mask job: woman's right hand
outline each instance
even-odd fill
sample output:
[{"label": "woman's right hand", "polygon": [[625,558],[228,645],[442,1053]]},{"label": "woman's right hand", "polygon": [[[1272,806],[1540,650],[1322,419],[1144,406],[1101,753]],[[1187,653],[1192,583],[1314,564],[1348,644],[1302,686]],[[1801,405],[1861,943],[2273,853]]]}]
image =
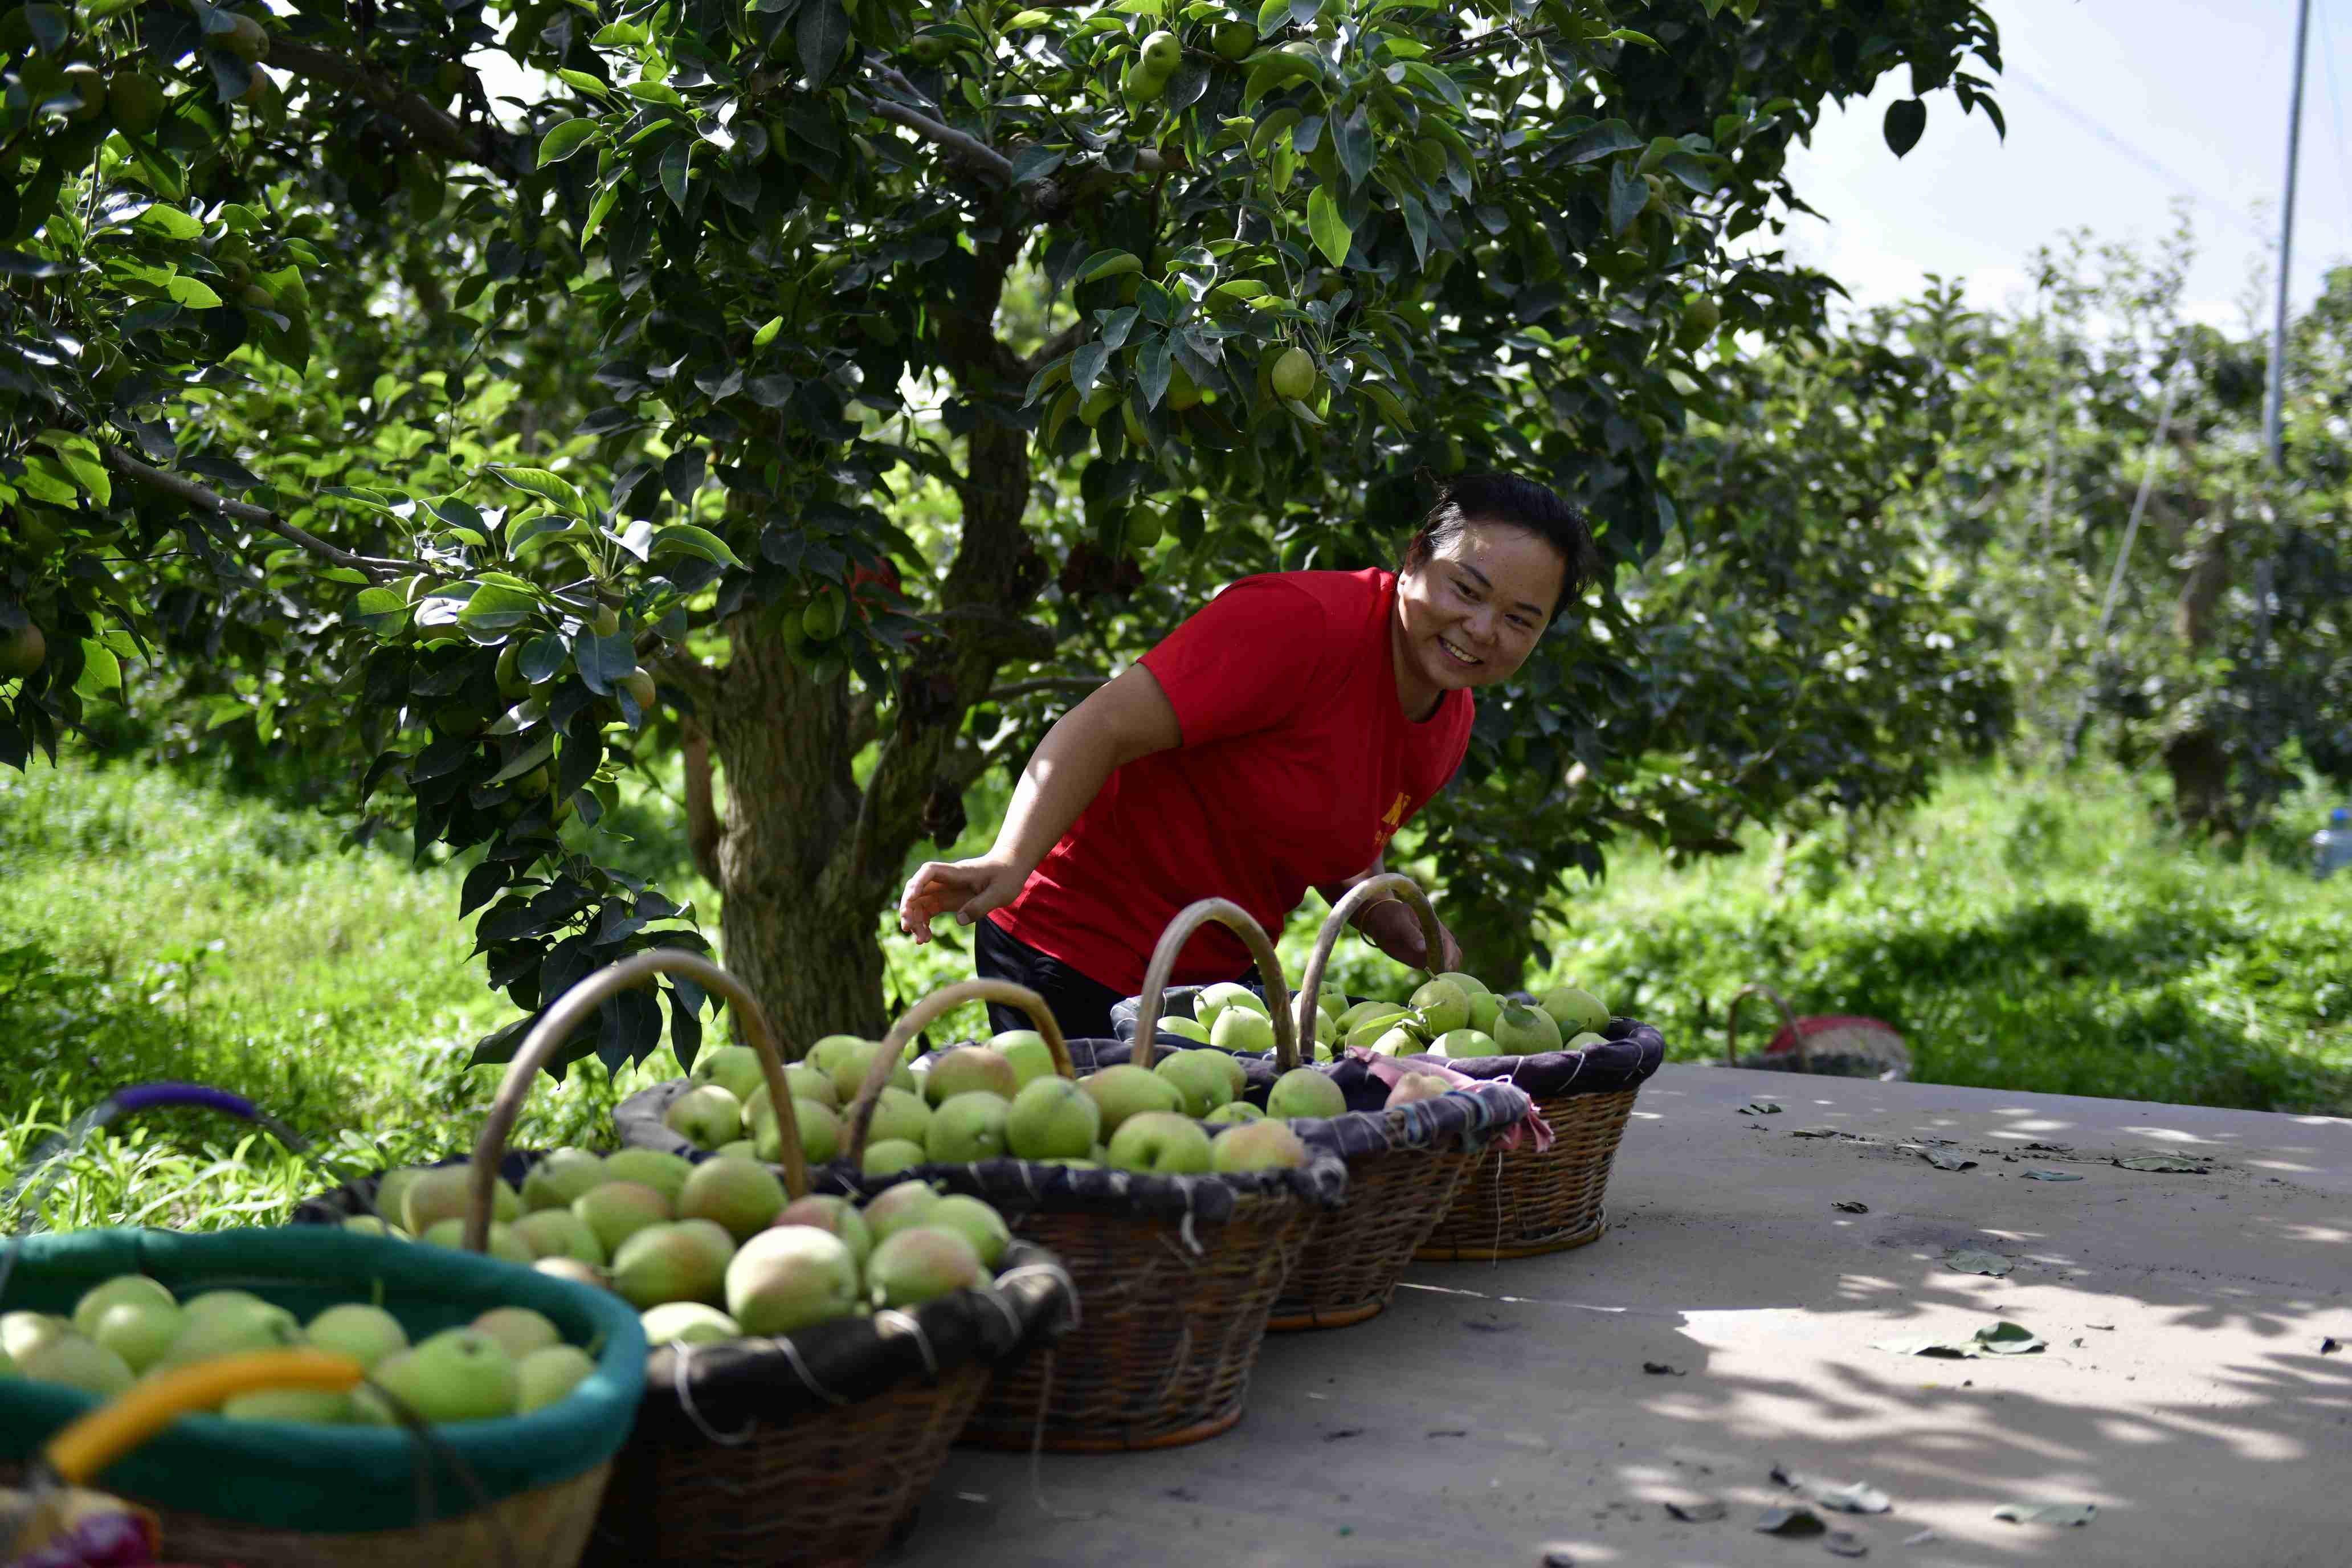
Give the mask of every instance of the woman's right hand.
[{"label": "woman's right hand", "polygon": [[968,926],[991,910],[1013,901],[1026,880],[1026,871],[992,856],[950,862],[926,862],[912,875],[902,894],[898,912],[901,931],[921,944],[931,940],[930,921],[941,914],[954,911],[960,924]]}]

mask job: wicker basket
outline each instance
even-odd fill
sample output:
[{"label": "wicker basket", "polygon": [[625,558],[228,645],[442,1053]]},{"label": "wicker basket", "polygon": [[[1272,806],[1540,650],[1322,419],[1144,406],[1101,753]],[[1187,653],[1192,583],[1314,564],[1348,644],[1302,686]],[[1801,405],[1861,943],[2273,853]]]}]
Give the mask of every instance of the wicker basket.
[{"label": "wicker basket", "polygon": [[[1727,1012],[1726,1065],[1754,1070],[1772,1070],[1894,1081],[1909,1078],[1912,1059],[1902,1036],[1890,1026],[1875,1018],[1848,1016],[1799,1017],[1777,991],[1763,983],[1750,983],[1734,994]],[[1785,1027],[1770,1039],[1763,1052],[1743,1059],[1737,1053],[1736,1036],[1740,1005],[1753,995],[1769,999],[1785,1020]]]},{"label": "wicker basket", "polygon": [[[1318,1214],[1268,1320],[1271,1332],[1335,1328],[1365,1321],[1383,1310],[1420,1246],[1443,1215],[1471,1165],[1470,1151],[1458,1140],[1444,1147],[1402,1145],[1349,1157],[1349,1203]],[[1359,909],[1390,896],[1402,897],[1420,916],[1434,950],[1437,917],[1423,891],[1407,877],[1385,873],[1357,885],[1332,909],[1324,923],[1295,1000],[1282,996],[1278,973],[1267,979],[1267,1000],[1276,1022],[1277,1070],[1286,1071],[1299,1066],[1299,1041],[1312,1047],[1315,999],[1332,950]],[[1175,955],[1201,922],[1189,909],[1169,928],[1144,984],[1135,1036],[1136,1060],[1149,1066],[1156,1028],[1159,1000]]]},{"label": "wicker basket", "polygon": [[[989,1380],[991,1363],[974,1358],[869,1396],[782,1420],[752,1418],[736,1431],[720,1431],[694,1416],[698,1437],[682,1441],[672,1427],[654,1432],[645,1415],[614,1464],[613,1480],[587,1547],[585,1563],[617,1568],[668,1563],[740,1568],[861,1563],[880,1551],[926,1491]],[[759,1055],[780,1126],[782,1184],[793,1199],[809,1193],[809,1177],[781,1058],[764,1015],[746,987],[730,973],[688,952],[656,949],[638,953],[580,982],[543,1016],[511,1064],[476,1151],[477,1187],[487,1204],[499,1150],[541,1064],[604,998],[662,971],[687,974],[736,1008],[746,1040]],[[652,1364],[658,1378],[665,1365],[681,1395],[689,1381],[691,1357],[656,1349]],[[808,1383],[790,1335],[750,1342],[777,1350],[783,1374]],[[485,1240],[487,1215],[478,1209],[468,1244]]]},{"label": "wicker basket", "polygon": [[1468,1261],[1525,1257],[1571,1249],[1598,1239],[1607,1228],[1603,1199],[1612,1163],[1639,1089],[1537,1099],[1537,1111],[1551,1128],[1555,1141],[1548,1150],[1495,1150],[1477,1156],[1445,1212],[1414,1255],[1419,1261]]},{"label": "wicker basket", "polygon": [[[1235,1190],[1231,1215],[1213,1224],[1092,1208],[1080,1213],[1045,1204],[1009,1220],[1016,1235],[1051,1247],[1067,1269],[1082,1302],[1080,1320],[1051,1351],[1001,1371],[963,1428],[961,1441],[986,1447],[1112,1452],[1174,1447],[1203,1440],[1231,1428],[1244,1414],[1248,1381],[1275,1300],[1305,1240],[1313,1211],[1295,1194]],[[1068,1051],[1049,1012],[1034,994],[989,979],[953,984],[919,1001],[894,1027],[847,1119],[845,1161],[859,1165],[876,1097],[907,1045],[934,1018],[974,999],[1011,1001],[1024,1006],[1053,1049],[1057,1070],[1073,1077]],[[1245,912],[1222,900],[1192,907],[1241,931],[1274,988],[1282,984],[1272,945]],[[1175,948],[1164,937],[1153,968],[1163,979]],[[1170,933],[1193,929],[1181,916]],[[1148,1047],[1134,1059],[1148,1068]],[[1179,1178],[1213,1184],[1218,1177]]]}]

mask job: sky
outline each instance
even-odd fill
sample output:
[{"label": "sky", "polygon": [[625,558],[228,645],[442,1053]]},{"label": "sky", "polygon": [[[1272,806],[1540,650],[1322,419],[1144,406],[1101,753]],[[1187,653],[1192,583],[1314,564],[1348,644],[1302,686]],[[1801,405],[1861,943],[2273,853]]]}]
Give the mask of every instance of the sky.
[{"label": "sky", "polygon": [[[2243,331],[2249,279],[2272,272],[2284,179],[2297,0],[1986,0],[2001,34],[2004,70],[1993,80],[2009,127],[2005,144],[1981,112],[1964,116],[1948,92],[1931,98],[1926,135],[1901,161],[1885,146],[1880,126],[1887,104],[1910,93],[1907,69],[1891,72],[1870,100],[1827,110],[1809,148],[1792,150],[1789,166],[1797,192],[1830,221],[1797,216],[1783,239],[1792,256],[1837,278],[1861,304],[1885,303],[1919,290],[1929,274],[1966,280],[1971,303],[1994,308],[2022,297],[2035,248],[2082,226],[2100,239],[2153,243],[2172,228],[2174,202],[2186,196],[2200,253],[2186,287],[2188,314],[2226,331]],[[2312,0],[2290,297],[2298,310],[2316,296],[2324,269],[2352,258],[2352,0]]]}]

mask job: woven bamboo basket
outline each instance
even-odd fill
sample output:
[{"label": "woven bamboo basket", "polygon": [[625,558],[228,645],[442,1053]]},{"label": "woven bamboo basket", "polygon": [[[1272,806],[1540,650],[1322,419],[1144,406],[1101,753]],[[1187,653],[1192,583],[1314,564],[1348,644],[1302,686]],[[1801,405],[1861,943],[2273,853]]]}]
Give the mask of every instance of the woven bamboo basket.
[{"label": "woven bamboo basket", "polygon": [[[922,1498],[990,1378],[989,1364],[971,1362],[933,1378],[795,1420],[754,1422],[745,1430],[725,1433],[705,1428],[706,1441],[688,1444],[648,1438],[643,1422],[618,1456],[584,1562],[611,1568],[674,1563],[740,1568],[860,1563],[878,1552]],[[487,1241],[487,1207],[506,1137],[542,1062],[607,997],[663,972],[687,974],[736,1008],[746,1042],[757,1052],[776,1112],[782,1145],[779,1174],[791,1199],[810,1192],[808,1172],[781,1057],[763,1012],[741,981],[703,958],[679,950],[654,949],[635,955],[581,981],[543,1016],[511,1064],[477,1146],[474,1171],[478,1204],[467,1235],[470,1247]],[[790,1352],[789,1336],[769,1342]]]},{"label": "woven bamboo basket", "polygon": [[[1269,1330],[1286,1331],[1341,1327],[1365,1321],[1385,1309],[1404,1269],[1445,1213],[1473,1163],[1469,1149],[1457,1140],[1450,1147],[1403,1145],[1349,1158],[1349,1194],[1347,1205],[1318,1215],[1300,1258],[1274,1308]],[[1284,1072],[1298,1065],[1299,1041],[1314,1042],[1314,1011],[1330,953],[1360,909],[1394,895],[1417,913],[1433,952],[1439,943],[1439,922],[1426,894],[1406,876],[1385,872],[1354,887],[1328,914],[1291,1006],[1277,1010],[1276,1062]],[[1136,1039],[1149,1041],[1156,1023],[1157,994],[1148,978]]]},{"label": "woven bamboo basket", "polygon": [[1612,1163],[1634,1104],[1638,1088],[1607,1093],[1538,1098],[1537,1111],[1552,1129],[1555,1141],[1549,1150],[1494,1150],[1477,1157],[1444,1214],[1414,1255],[1419,1261],[1479,1261],[1541,1255],[1582,1247],[1599,1238],[1607,1229],[1603,1200]]},{"label": "woven bamboo basket", "polygon": [[[1907,1079],[1913,1064],[1902,1035],[1880,1019],[1853,1016],[1799,1016],[1775,989],[1759,982],[1744,985],[1733,997],[1727,1011],[1726,1065],[1755,1070],[1774,1070],[1842,1077],[1875,1079],[1884,1081]],[[1742,1060],[1736,1048],[1738,1019],[1741,1003],[1753,996],[1767,998],[1783,1017],[1786,1026],[1769,1041],[1763,1052]]]},{"label": "woven bamboo basket", "polygon": [[[1081,1303],[1080,1320],[1051,1350],[1000,1371],[963,1428],[961,1441],[984,1447],[1065,1451],[1113,1451],[1170,1447],[1198,1442],[1230,1429],[1244,1415],[1249,1376],[1276,1298],[1307,1237],[1312,1211],[1294,1194],[1236,1193],[1234,1213],[1222,1223],[1195,1223],[1119,1213],[1036,1210],[1009,1220],[1015,1235],[1053,1249],[1073,1279]],[[1034,994],[978,979],[947,987],[919,1001],[894,1027],[847,1119],[847,1163],[860,1163],[876,1097],[908,1043],[935,1018],[974,999],[1019,1001],[1054,1049],[1057,1072],[1075,1076],[1058,1029]],[[1211,918],[1233,927],[1249,945],[1273,996],[1281,994],[1280,963],[1264,932],[1238,905],[1216,899],[1192,906],[1170,927],[1152,960],[1152,973],[1163,984],[1186,935]],[[1135,1063],[1150,1067],[1149,1037],[1139,1042]]]}]

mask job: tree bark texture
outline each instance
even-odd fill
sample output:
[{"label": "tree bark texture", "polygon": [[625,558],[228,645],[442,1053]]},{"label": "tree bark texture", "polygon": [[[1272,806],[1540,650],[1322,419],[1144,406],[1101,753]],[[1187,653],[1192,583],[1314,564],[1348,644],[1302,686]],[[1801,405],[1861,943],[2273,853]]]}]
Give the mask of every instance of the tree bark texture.
[{"label": "tree bark texture", "polygon": [[[2176,819],[2185,827],[2207,831],[2227,831],[2235,826],[2230,799],[2231,761],[2219,735],[2200,719],[2167,736],[2161,752],[2173,785]],[[2175,607],[2174,634],[2192,656],[2202,651],[2213,637],[2215,616],[2231,578],[2229,546],[2234,510],[2226,493],[2196,530],[2193,554],[2185,572]]]}]

